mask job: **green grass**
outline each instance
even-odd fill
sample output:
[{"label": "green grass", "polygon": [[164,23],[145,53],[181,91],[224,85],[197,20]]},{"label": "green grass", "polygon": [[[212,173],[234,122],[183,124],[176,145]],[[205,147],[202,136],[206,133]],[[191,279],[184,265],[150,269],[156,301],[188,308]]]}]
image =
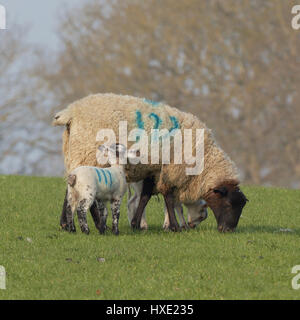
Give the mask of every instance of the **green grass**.
[{"label": "green grass", "polygon": [[[125,200],[122,207],[120,222],[120,234],[117,238],[109,232],[104,236],[99,235],[90,216],[88,221],[91,231],[89,237],[81,233],[76,218],[77,234],[71,234],[59,230],[59,218],[64,195],[65,185],[62,179],[14,176],[0,176],[0,265],[5,267],[7,275],[7,290],[0,290],[0,299],[300,299],[300,290],[292,290],[291,281],[294,276],[291,272],[292,267],[300,263],[300,190],[246,186],[241,187],[250,201],[246,206],[236,232],[229,234],[220,234],[216,229],[215,218],[210,210],[208,218],[197,229],[176,233],[162,231],[163,215],[163,202],[152,199],[147,208],[147,219],[150,229],[146,232],[133,232],[128,225]],[[278,232],[280,228],[289,228],[294,232]],[[100,257],[105,259],[104,263],[97,261]],[[107,223],[111,224],[111,216]]]}]

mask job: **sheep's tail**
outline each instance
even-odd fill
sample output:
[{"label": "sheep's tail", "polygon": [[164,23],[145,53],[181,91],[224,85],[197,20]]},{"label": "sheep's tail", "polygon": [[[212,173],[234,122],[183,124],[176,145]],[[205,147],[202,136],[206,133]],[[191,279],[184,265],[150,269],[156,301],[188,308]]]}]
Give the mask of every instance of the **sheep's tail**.
[{"label": "sheep's tail", "polygon": [[62,126],[70,124],[71,120],[71,110],[68,108],[65,109],[55,114],[54,119],[52,123],[53,126]]},{"label": "sheep's tail", "polygon": [[72,187],[74,187],[76,183],[76,175],[74,174],[70,174],[67,179],[68,186],[69,185]]},{"label": "sheep's tail", "polygon": [[68,201],[71,208],[73,215],[74,213],[77,209],[78,205],[78,193],[76,189],[74,188],[76,184],[76,176],[75,174],[71,174],[67,177],[68,189]]}]

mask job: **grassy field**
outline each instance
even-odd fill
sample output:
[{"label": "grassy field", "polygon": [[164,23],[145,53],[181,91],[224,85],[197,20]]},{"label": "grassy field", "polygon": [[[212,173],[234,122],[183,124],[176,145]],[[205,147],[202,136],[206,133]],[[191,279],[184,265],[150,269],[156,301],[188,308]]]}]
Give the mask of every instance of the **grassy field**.
[{"label": "grassy field", "polygon": [[[236,232],[231,234],[218,234],[213,213],[209,211],[209,216],[197,229],[178,233],[164,232],[162,228],[163,218],[163,203],[153,198],[147,208],[147,218],[150,229],[146,232],[133,232],[128,225],[125,200],[121,211],[120,234],[117,238],[109,232],[104,236],[99,236],[90,216],[88,220],[91,232],[88,236],[80,232],[76,218],[77,234],[70,234],[59,230],[59,218],[64,195],[65,184],[61,178],[45,178],[14,176],[0,176],[0,264],[6,268],[6,290],[0,290],[0,299],[251,299],[300,299],[300,290],[294,290],[291,285],[293,275],[290,271],[294,265],[300,264],[300,191],[283,189],[246,186],[241,187],[250,201],[245,208]],[[283,232],[282,229],[292,229],[292,232]],[[111,225],[111,216],[107,222]]]}]

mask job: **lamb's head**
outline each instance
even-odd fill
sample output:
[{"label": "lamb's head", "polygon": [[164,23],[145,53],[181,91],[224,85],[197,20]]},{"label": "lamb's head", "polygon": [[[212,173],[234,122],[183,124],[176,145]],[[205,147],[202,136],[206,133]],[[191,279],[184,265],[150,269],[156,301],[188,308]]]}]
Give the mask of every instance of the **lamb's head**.
[{"label": "lamb's head", "polygon": [[188,213],[188,224],[190,228],[194,228],[199,224],[206,219],[208,215],[207,212],[207,202],[201,199],[195,203],[190,203],[184,205],[187,207]]},{"label": "lamb's head", "polygon": [[212,210],[215,216],[217,223],[219,232],[234,231],[238,223],[240,216],[245,205],[248,200],[238,186],[238,181],[227,181],[210,190],[205,197],[205,199],[208,205]]}]

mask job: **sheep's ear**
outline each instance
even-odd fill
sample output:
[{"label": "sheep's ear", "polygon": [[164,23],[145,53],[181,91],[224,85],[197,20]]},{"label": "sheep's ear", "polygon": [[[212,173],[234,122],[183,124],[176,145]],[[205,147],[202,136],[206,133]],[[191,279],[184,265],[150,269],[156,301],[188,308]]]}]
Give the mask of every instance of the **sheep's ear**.
[{"label": "sheep's ear", "polygon": [[137,159],[135,158],[140,157],[140,150],[129,150],[128,153],[127,157],[130,159]]}]

